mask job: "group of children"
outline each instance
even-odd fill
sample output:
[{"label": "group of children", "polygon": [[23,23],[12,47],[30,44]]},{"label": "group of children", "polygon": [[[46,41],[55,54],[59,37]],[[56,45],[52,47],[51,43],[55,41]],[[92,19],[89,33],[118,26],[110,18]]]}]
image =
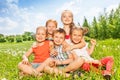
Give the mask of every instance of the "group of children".
[{"label": "group of children", "polygon": [[[63,12],[61,16],[61,20],[63,24],[63,29],[61,28],[57,29],[57,23],[55,20],[51,20],[51,19],[46,22],[46,27],[42,26],[38,27],[36,30],[35,39],[36,37],[36,42],[34,42],[32,46],[23,56],[23,60],[18,64],[18,68],[20,69],[20,74],[27,74],[36,76],[40,76],[44,73],[41,72],[45,72],[51,74],[55,73],[56,75],[60,74],[66,77],[70,77],[70,74],[67,72],[73,72],[79,69],[80,68],[86,71],[90,71],[91,66],[95,66],[93,67],[97,68],[101,66],[105,66],[107,68],[101,72],[105,78],[105,79],[110,80],[111,72],[114,61],[112,56],[104,57],[104,58],[100,60],[96,60],[94,59],[90,56],[94,50],[95,44],[96,46],[96,41],[92,39],[90,48],[88,48],[87,44],[84,39],[84,35],[87,33],[88,29],[86,28],[82,28],[74,25],[73,20],[73,15],[71,11],[67,10],[63,11]],[[34,59],[32,63],[29,62],[28,57],[32,54],[34,54]]]}]

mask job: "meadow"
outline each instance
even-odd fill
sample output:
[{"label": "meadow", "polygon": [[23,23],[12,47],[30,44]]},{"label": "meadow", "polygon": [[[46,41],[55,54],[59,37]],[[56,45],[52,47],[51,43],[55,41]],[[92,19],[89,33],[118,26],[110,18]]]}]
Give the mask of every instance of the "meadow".
[{"label": "meadow", "polygon": [[[22,59],[22,55],[29,49],[32,43],[32,42],[28,41],[30,42],[25,41],[27,42],[17,43],[0,43],[0,80],[72,80],[71,76],[70,78],[65,78],[61,76],[56,76],[45,74],[41,77],[27,76],[23,77],[18,75],[19,69],[18,71],[17,65]],[[114,58],[114,63],[113,70],[114,74],[112,74],[112,80],[120,80],[120,39],[109,39],[105,40],[97,41],[97,44],[93,53],[92,56],[93,57],[96,59],[100,59],[105,56],[113,56]],[[91,72],[87,72],[83,73],[83,76],[75,79],[76,80],[104,80],[101,74],[99,73],[93,72],[95,71],[89,71]],[[32,58],[33,57],[29,58],[32,59]]]}]

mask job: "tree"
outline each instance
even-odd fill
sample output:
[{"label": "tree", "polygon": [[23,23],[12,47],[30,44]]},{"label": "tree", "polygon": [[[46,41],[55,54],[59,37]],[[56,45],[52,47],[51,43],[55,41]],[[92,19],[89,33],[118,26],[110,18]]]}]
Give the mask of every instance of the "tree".
[{"label": "tree", "polygon": [[33,35],[35,34],[32,32],[24,32],[23,36],[22,34],[23,40],[24,41],[29,41],[34,40]]},{"label": "tree", "polygon": [[[88,27],[86,28],[90,29],[88,22],[85,16],[84,18],[83,27]],[[89,31],[86,35],[86,36],[90,37],[90,33]]]},{"label": "tree", "polygon": [[113,16],[115,28],[113,34],[113,38],[120,38],[120,4],[119,6],[116,10],[114,14],[114,18]]},{"label": "tree", "polygon": [[6,40],[3,34],[0,34],[0,42],[6,42]]},{"label": "tree", "polygon": [[15,40],[15,36],[13,35],[8,35],[10,36],[6,36],[6,40],[9,42],[14,42]]},{"label": "tree", "polygon": [[20,35],[16,35],[16,42],[19,43],[17,42],[22,42],[23,40],[22,36]]},{"label": "tree", "polygon": [[90,32],[94,35],[91,35],[95,38],[99,38],[99,35],[98,24],[95,16],[92,23],[92,28],[94,29]]}]

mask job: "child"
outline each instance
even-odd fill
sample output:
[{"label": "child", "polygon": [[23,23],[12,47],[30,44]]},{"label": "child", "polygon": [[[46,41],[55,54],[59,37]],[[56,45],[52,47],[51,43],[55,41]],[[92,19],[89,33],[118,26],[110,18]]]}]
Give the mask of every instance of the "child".
[{"label": "child", "polygon": [[[62,28],[64,29],[66,33],[65,42],[64,41],[63,45],[66,45],[66,41],[69,45],[71,42],[70,41],[70,31],[73,30],[71,29],[75,27],[73,20],[73,13],[69,10],[64,10],[61,15],[61,20],[63,24],[64,27]],[[65,51],[74,49],[79,48],[81,48],[85,46],[85,44],[84,37],[81,41],[81,43],[78,43],[80,44],[70,46],[70,45],[65,49],[64,48]]]},{"label": "child", "polygon": [[[76,54],[74,54],[74,58],[77,59],[78,57],[82,57],[85,61],[85,62],[82,67],[83,69],[84,70],[89,71],[90,69],[90,64],[93,64],[91,65],[97,68],[100,66],[105,66],[106,68],[107,69],[102,71],[103,76],[107,79],[105,80],[109,80],[110,79],[111,71],[113,64],[113,57],[110,56],[102,58],[101,60],[96,60],[91,57],[90,57],[89,53],[90,54],[93,52],[96,42],[93,40],[91,41],[92,45],[90,49],[86,48],[88,47],[86,46],[80,49],[75,49],[72,51]],[[82,28],[78,28],[76,27],[72,29],[70,34],[71,36],[71,40],[73,44],[79,44],[80,43],[82,38],[83,38],[84,33],[86,33],[84,29]]]},{"label": "child", "polygon": [[[50,55],[49,51],[50,53],[50,47],[54,46],[53,45],[52,42],[44,40],[46,39],[46,29],[43,27],[41,26],[36,29],[36,33],[35,38],[36,36],[36,42],[34,43],[34,47],[33,45],[23,56],[23,58],[22,63],[21,61],[18,65],[18,67],[23,73],[31,75],[36,75],[34,76],[41,74],[39,72],[40,70],[40,72],[43,71],[44,67],[47,63],[47,59],[49,59]],[[32,63],[29,62],[28,58],[33,52],[34,56],[34,59]],[[39,65],[39,69],[38,67]]]},{"label": "child", "polygon": [[47,21],[46,20],[46,24],[47,36],[47,40],[53,40],[52,35],[54,30],[56,30],[57,26],[57,21],[50,19]]},{"label": "child", "polygon": [[[79,58],[73,61],[73,54],[68,51],[64,52],[63,49],[64,48],[68,46],[62,45],[65,40],[65,36],[66,34],[64,30],[62,29],[57,29],[59,30],[55,30],[53,34],[54,50],[55,48],[55,50],[51,52],[52,57],[54,61],[56,64],[56,65],[61,66],[63,67],[63,71],[66,72],[75,71],[77,69],[83,64],[84,60],[81,58]],[[54,54],[58,53],[57,54],[57,55]]]},{"label": "child", "polygon": [[70,37],[69,33],[70,35],[70,31],[74,26],[73,17],[73,13],[69,10],[64,10],[61,15],[61,20],[63,24],[64,27],[62,28],[65,30],[66,34],[66,39],[69,39]]}]

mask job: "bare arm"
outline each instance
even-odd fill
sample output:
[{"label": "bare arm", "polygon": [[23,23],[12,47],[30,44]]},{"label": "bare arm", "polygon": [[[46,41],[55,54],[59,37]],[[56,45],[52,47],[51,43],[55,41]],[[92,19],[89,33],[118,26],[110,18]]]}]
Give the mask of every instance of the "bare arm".
[{"label": "bare arm", "polygon": [[63,50],[64,51],[72,51],[74,49],[78,49],[79,47],[79,49],[83,48],[86,44],[84,39],[82,39],[80,43],[72,45],[67,43],[65,40],[63,44],[65,47]]},{"label": "bare arm", "polygon": [[54,45],[52,41],[51,40],[49,44],[50,48],[50,52],[54,49]]},{"label": "bare arm", "polygon": [[28,58],[32,53],[33,52],[31,47],[23,56],[22,59],[23,57],[22,63],[25,64],[29,64],[29,62]]},{"label": "bare arm", "polygon": [[28,58],[32,53],[33,52],[32,48],[37,46],[37,43],[35,41],[32,45],[32,47],[21,57],[23,58],[22,63],[24,64],[28,64],[29,62]]},{"label": "bare arm", "polygon": [[87,49],[87,50],[90,56],[93,52],[96,44],[96,40],[92,39],[91,39],[90,43],[91,41],[91,47]]},{"label": "bare arm", "polygon": [[80,43],[70,46],[71,48],[71,50],[76,49],[78,49],[79,47],[79,49],[83,48],[86,44],[84,38],[83,38]]},{"label": "bare arm", "polygon": [[58,54],[58,53],[54,48],[54,44],[51,40],[50,42],[50,46],[49,44],[50,48],[50,55],[53,56],[57,56]]}]

